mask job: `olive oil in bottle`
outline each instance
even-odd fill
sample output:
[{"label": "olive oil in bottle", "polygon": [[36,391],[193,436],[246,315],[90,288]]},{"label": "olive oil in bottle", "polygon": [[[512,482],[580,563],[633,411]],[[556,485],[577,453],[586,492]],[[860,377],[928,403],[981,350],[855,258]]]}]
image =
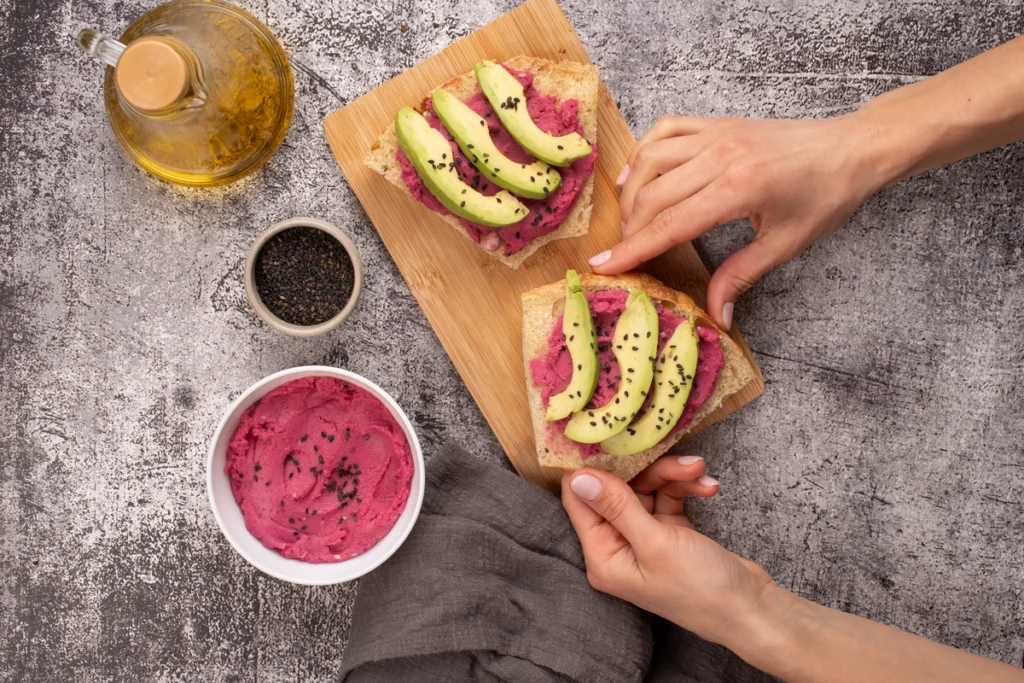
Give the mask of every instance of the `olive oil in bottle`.
[{"label": "olive oil in bottle", "polygon": [[294,102],[294,88],[288,61],[279,43],[263,24],[243,10],[218,0],[173,0],[146,13],[133,22],[117,42],[90,29],[83,30],[78,38],[82,48],[106,64],[105,103],[111,126],[121,146],[136,163],[158,177],[181,185],[210,186],[234,182],[258,168],[281,144],[291,120]]}]

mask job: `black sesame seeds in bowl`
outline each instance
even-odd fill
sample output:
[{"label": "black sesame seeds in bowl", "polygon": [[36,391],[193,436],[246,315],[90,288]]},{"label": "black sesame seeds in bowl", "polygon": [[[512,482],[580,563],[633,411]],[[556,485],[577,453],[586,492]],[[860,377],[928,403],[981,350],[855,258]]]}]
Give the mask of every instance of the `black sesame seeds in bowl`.
[{"label": "black sesame seeds in bowl", "polygon": [[341,324],[354,308],[362,289],[363,271],[360,255],[351,240],[335,226],[318,219],[299,217],[276,224],[260,235],[252,245],[245,264],[244,281],[247,296],[256,313],[275,330],[294,336],[309,337],[326,333]]}]

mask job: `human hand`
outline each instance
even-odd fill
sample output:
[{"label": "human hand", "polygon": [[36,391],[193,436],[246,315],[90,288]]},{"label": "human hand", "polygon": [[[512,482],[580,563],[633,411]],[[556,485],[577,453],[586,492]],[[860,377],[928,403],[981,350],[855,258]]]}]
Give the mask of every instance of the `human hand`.
[{"label": "human hand", "polygon": [[562,480],[562,502],[582,543],[589,581],[595,589],[617,596],[715,642],[726,644],[726,638],[743,630],[738,627],[755,610],[764,593],[774,583],[763,569],[741,558],[696,531],[682,513],[686,494],[709,497],[718,492],[718,482],[704,475],[703,458],[665,456],[654,463],[628,484],[605,472],[591,469],[565,473]]},{"label": "human hand", "polygon": [[617,182],[622,186],[620,201],[623,242],[589,260],[595,272],[610,274],[625,272],[679,244],[696,238],[717,225],[747,216],[756,235],[752,241],[726,259],[715,271],[707,293],[707,310],[726,330],[731,326],[734,301],[768,270],[796,256],[803,249],[839,228],[867,198],[886,184],[870,153],[873,127],[852,115],[824,120],[772,120],[708,119],[674,116],[663,117],[635,146]]}]

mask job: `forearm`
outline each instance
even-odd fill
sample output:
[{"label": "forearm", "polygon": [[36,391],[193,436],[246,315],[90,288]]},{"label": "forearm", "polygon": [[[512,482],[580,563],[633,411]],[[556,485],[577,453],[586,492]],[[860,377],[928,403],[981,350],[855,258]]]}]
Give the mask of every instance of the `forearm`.
[{"label": "forearm", "polygon": [[1005,664],[947,646],[880,624],[806,601],[774,585],[766,594],[759,607],[725,645],[754,666],[793,683],[820,681],[860,683],[866,681],[911,683],[927,682],[1023,683],[1024,671]]},{"label": "forearm", "polygon": [[870,156],[869,163],[881,186],[1024,138],[1024,35],[932,77],[887,93],[870,101],[847,118],[858,123],[866,133],[865,153]]}]

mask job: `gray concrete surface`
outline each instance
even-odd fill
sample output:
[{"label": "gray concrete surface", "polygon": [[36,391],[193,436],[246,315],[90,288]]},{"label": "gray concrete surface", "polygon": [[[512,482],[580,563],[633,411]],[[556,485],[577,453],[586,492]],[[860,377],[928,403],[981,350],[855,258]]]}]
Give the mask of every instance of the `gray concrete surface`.
[{"label": "gray concrete surface", "polygon": [[[284,146],[260,173],[222,192],[182,191],[154,181],[127,162],[103,119],[100,70],[72,44],[84,24],[117,32],[154,2],[101,0],[0,0],[0,446],[0,681],[318,681],[332,679],[344,650],[353,586],[299,589],[258,574],[227,546],[208,511],[203,480],[206,443],[226,404],[255,379],[291,365],[323,362],[353,368],[386,386],[410,412],[430,453],[446,438],[456,439],[486,458],[502,458],[495,440],[330,156],[320,125],[328,113],[514,6],[512,0],[404,0],[393,2],[246,0],[243,4],[273,27],[295,60],[297,114]],[[1024,416],[1020,385],[1024,377],[1024,147],[1017,145],[896,185],[872,199],[844,230],[765,278],[736,310],[767,379],[763,398],[690,443],[724,485],[719,499],[694,509],[697,524],[725,545],[765,565],[782,584],[810,598],[1020,666],[1024,652]],[[1021,3],[997,0],[804,0],[662,3],[566,0],[563,5],[637,135],[665,112],[750,116],[825,116],[844,112],[875,94],[950,66],[1024,31]],[[350,324],[326,338],[303,342],[277,335],[259,323],[245,302],[239,273],[247,245],[263,226],[298,213],[318,216],[345,228],[362,249],[367,267],[367,291]],[[727,226],[699,242],[710,263],[718,263],[750,234],[743,226]]]}]

